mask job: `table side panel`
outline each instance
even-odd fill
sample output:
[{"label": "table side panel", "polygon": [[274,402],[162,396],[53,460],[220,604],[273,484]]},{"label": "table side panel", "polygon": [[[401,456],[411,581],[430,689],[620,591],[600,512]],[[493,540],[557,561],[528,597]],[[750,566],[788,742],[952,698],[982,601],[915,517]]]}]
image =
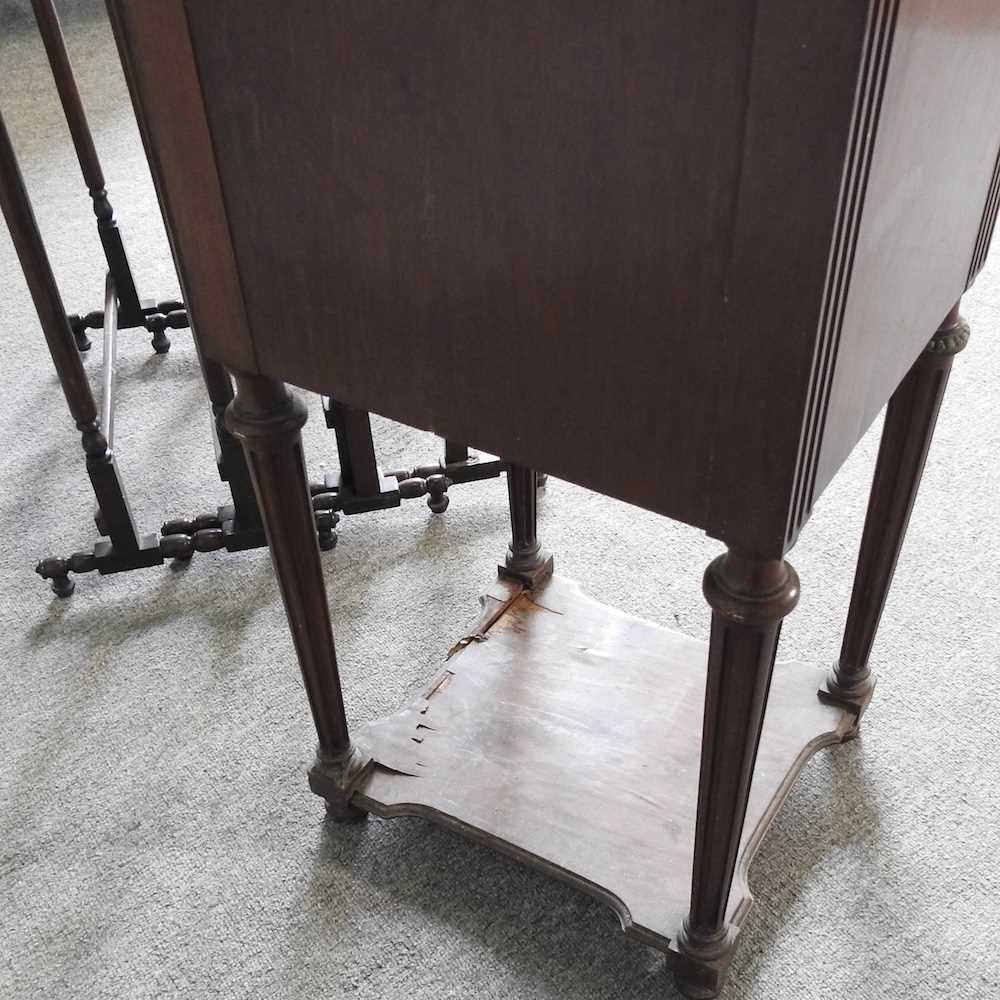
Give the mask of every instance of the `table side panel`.
[{"label": "table side panel", "polygon": [[[192,302],[207,354],[249,368],[232,334],[245,297],[259,370],[373,411],[454,437],[693,524],[760,555],[778,555],[922,344],[918,321],[967,269],[983,211],[958,189],[988,186],[996,150],[956,157],[953,136],[994,108],[996,21],[985,0],[963,0],[961,14],[939,0],[886,0],[844,7],[773,0],[747,5],[662,3],[460,4],[293,0],[277,22],[264,4],[186,2],[187,29],[168,0],[159,19],[150,0],[110,0],[119,29],[182,268],[197,283],[217,286],[207,306]],[[839,223],[836,205],[859,121],[852,118],[866,33],[886,9],[898,16],[865,208],[852,248],[853,276],[835,366],[821,352],[822,285]],[[200,239],[189,208],[198,186],[177,167],[183,135],[205,113],[221,182]],[[155,42],[179,50],[181,31],[189,30],[200,83],[159,89],[139,65]],[[892,266],[939,218],[947,219],[930,265]],[[237,262],[213,283],[207,277],[231,234]],[[835,373],[817,403],[810,386],[825,365]],[[899,180],[899,149],[912,152],[918,166]],[[942,64],[954,87],[927,84],[934,64]],[[927,124],[940,122],[947,142],[929,140]],[[888,316],[902,302],[905,316],[896,324]],[[968,184],[953,183],[955,162]]]},{"label": "table side panel", "polygon": [[221,0],[187,7],[258,355],[264,370],[387,416],[472,442],[496,453],[695,523],[705,517],[706,479],[720,358],[729,348],[719,319],[740,162],[752,19],[752,4],[585,0],[514,4],[293,0],[277,20],[268,5]]},{"label": "table side panel", "polygon": [[804,3],[799,0],[762,0],[757,6],[738,207],[721,316],[727,350],[715,358],[718,392],[714,405],[713,457],[706,526],[710,534],[770,558],[783,554],[814,371],[823,363],[818,351],[822,296],[834,237],[845,161],[857,134],[855,107],[865,45],[878,26],[867,4]]},{"label": "table side panel", "polygon": [[818,496],[888,399],[945,316],[965,290],[1000,147],[1000,7],[992,0],[901,0],[882,109],[858,241],[813,497]]}]

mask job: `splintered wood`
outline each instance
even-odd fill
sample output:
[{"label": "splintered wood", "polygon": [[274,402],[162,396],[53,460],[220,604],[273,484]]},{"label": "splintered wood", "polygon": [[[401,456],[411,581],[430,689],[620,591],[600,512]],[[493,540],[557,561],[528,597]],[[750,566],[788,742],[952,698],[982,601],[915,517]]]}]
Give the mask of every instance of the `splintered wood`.
[{"label": "splintered wood", "polygon": [[[628,933],[664,950],[680,928],[689,902],[707,644],[598,604],[571,582],[557,577],[535,592],[499,580],[484,599],[481,618],[451,650],[445,666],[419,699],[361,731],[357,742],[375,763],[359,788],[358,803],[383,816],[414,814],[440,822],[570,881],[612,905]],[[838,708],[821,704],[816,695],[824,672],[806,664],[777,664],[742,843],[742,859],[730,901],[730,918],[740,922],[750,902],[744,876],[751,854],[799,770],[814,750],[840,740],[852,720]]]}]

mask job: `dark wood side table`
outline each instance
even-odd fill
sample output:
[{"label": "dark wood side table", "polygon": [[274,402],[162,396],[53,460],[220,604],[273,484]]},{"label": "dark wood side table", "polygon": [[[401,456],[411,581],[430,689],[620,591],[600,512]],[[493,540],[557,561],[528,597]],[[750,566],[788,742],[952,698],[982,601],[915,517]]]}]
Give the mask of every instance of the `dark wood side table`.
[{"label": "dark wood side table", "polygon": [[[749,901],[745,868],[803,762],[819,747],[852,737],[873,690],[867,659],[907,523],[953,357],[969,336],[956,304],[984,262],[1000,200],[1000,9],[993,0],[747,0],[728,4],[585,0],[428,2],[288,0],[280,13],[262,0],[109,0],[113,19],[194,322],[206,355],[231,369],[238,388],[228,421],[246,448],[320,742],[309,782],[336,816],[422,814],[568,880],[612,905],[627,932],[667,952],[682,990],[694,998],[718,993]],[[477,623],[461,637],[421,700],[349,735],[298,440],[305,414],[286,381],[460,440],[472,440],[507,458],[513,540]],[[702,528],[727,546],[704,574],[713,627],[706,645],[599,605],[553,570],[535,534],[536,468]],[[832,670],[774,661],[781,622],[797,603],[799,580],[786,558],[820,493],[888,399],[889,405],[841,657]]]},{"label": "dark wood side table", "polygon": [[[94,214],[107,265],[103,309],[67,316],[10,136],[0,107],[0,208],[9,229],[67,404],[79,431],[97,507],[93,518],[101,538],[91,550],[40,559],[35,570],[59,597],[69,597],[75,590],[75,575],[94,571],[102,575],[161,566],[167,558],[187,563],[196,552],[241,551],[267,544],[243,448],[225,425],[224,414],[235,393],[225,366],[196,351],[211,409],[211,427],[219,478],[228,485],[232,502],[200,515],[166,519],[158,534],[142,531],[133,518],[114,449],[114,427],[117,342],[123,331],[142,328],[151,333],[153,350],[164,355],[172,346],[167,332],[189,326],[183,302],[139,298],[104,176],[53,0],[31,0],[31,5]],[[446,440],[443,459],[384,473],[378,464],[368,413],[324,395],[323,406],[326,423],[336,434],[339,474],[328,473],[320,483],[310,484],[320,548],[334,548],[339,517],[400,506],[400,500],[424,497],[431,512],[443,513],[450,504],[450,486],[500,476],[503,463],[491,456],[479,456],[462,443]],[[82,363],[73,348],[84,354],[92,347],[88,330],[103,330],[100,412]]]}]

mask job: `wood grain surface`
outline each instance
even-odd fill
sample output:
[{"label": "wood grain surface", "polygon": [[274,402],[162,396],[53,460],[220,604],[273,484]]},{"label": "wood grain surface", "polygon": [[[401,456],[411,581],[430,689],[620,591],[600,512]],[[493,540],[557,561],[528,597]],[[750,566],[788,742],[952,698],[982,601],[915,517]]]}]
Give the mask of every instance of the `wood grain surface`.
[{"label": "wood grain surface", "polygon": [[516,3],[361,0],[288,0],[277,18],[272,5],[234,0],[110,0],[142,128],[205,353],[231,367],[266,374],[438,433],[692,524],[747,554],[774,560],[792,546],[820,494],[968,283],[992,226],[1000,119],[1000,14],[992,0],[891,0],[838,4],[817,0],[687,1],[526,0]]},{"label": "wood grain surface", "polygon": [[[689,908],[707,644],[612,609],[586,596],[576,584],[557,576],[535,592],[501,580],[488,592],[486,617],[469,631],[422,696],[398,713],[355,732],[355,741],[375,762],[354,798],[359,805],[382,816],[419,815],[451,827],[568,881],[606,901],[619,916],[627,933],[664,950],[678,933]],[[740,923],[751,904],[745,877],[750,858],[799,770],[814,751],[841,740],[853,721],[851,713],[819,703],[816,692],[824,671],[801,663],[778,663],[776,668],[729,911],[730,922]]]}]

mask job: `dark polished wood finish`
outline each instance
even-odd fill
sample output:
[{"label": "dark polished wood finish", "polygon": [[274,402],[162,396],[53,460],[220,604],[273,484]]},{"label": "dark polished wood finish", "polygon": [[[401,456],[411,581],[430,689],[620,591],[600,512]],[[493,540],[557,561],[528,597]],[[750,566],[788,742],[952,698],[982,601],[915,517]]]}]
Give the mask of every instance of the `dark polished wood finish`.
[{"label": "dark polished wood finish", "polygon": [[[290,0],[279,19],[263,0],[108,0],[142,129],[205,353],[232,369],[331,393],[341,403],[481,445],[508,463],[512,547],[479,624],[453,648],[460,666],[441,675],[417,705],[364,731],[356,770],[334,781],[334,797],[386,815],[425,814],[602,895],[643,940],[666,949],[682,989],[695,998],[718,992],[748,902],[744,864],[809,751],[852,734],[859,705],[816,698],[817,671],[804,670],[805,698],[786,696],[784,671],[768,697],[781,619],[796,602],[796,576],[784,560],[824,487],[907,374],[939,322],[981,267],[1000,199],[1000,9],[994,0],[760,0],[719,4],[625,0],[613,10],[595,0],[429,2]],[[710,645],[696,648],[566,596],[537,546],[535,468],[691,524],[727,544],[704,581],[713,616]],[[943,369],[937,366],[894,396],[886,459],[918,477]],[[879,488],[870,520],[888,540],[864,544],[865,587],[881,603],[915,483]],[[311,671],[319,648],[333,654],[324,602],[295,588],[322,587],[312,568],[307,583],[288,582],[291,621]],[[878,617],[855,609],[840,682],[848,686]],[[290,565],[306,543],[302,516],[296,539],[271,538]],[[282,491],[259,489],[265,520],[277,523]],[[651,791],[635,774],[661,760],[669,776]],[[787,766],[774,770],[768,733],[784,733]]]},{"label": "dark polished wood finish", "polygon": [[712,609],[712,620],[701,745],[701,764],[694,848],[691,906],[679,944],[682,953],[692,959],[691,967],[678,977],[679,987],[690,997],[712,997],[719,991],[734,947],[727,917],[729,901],[771,681],[782,619],[797,605],[800,587],[795,570],[784,561],[756,561],[731,551],[712,562],[704,577],[704,593]]},{"label": "dark polished wood finish", "polygon": [[508,463],[506,474],[512,533],[512,539],[507,551],[505,562],[499,569],[501,577],[518,580],[530,588],[538,586],[553,570],[553,558],[543,550],[537,536],[537,474],[535,470]]},{"label": "dark polished wood finish", "polygon": [[[706,643],[600,604],[570,580],[555,575],[532,592],[510,579],[499,579],[482,598],[482,614],[465,632],[422,695],[392,715],[359,728],[355,740],[368,766],[354,800],[380,816],[418,815],[457,830],[581,888],[613,907],[627,935],[664,951],[675,970],[690,977],[698,966],[678,946],[678,936],[689,909],[698,790],[699,746],[689,722],[700,717],[706,694]],[[850,710],[821,704],[814,694],[824,670],[804,663],[778,662],[771,691],[726,916],[734,929],[742,925],[752,902],[746,879],[747,867],[798,773],[815,751],[842,740],[854,722]]]},{"label": "dark polished wood finish", "polygon": [[331,400],[329,413],[332,417],[332,425],[336,434],[341,466],[341,491],[364,497],[375,496],[380,492],[383,478],[378,469],[371,429],[370,418],[367,413]]},{"label": "dark polished wood finish", "polygon": [[307,418],[306,406],[279,381],[235,372],[236,395],[227,412],[228,429],[242,441],[263,518],[276,576],[279,584],[319,741],[316,760],[310,773],[310,784],[326,799],[331,812],[340,818],[352,818],[358,811],[348,805],[346,789],[354,773],[356,760],[348,732],[301,441],[300,431]]},{"label": "dark polished wood finish", "polygon": [[840,656],[827,686],[829,696],[854,705],[860,717],[870,698],[873,686],[869,659],[916,496],[955,355],[965,348],[969,338],[969,328],[955,305],[890,400],[886,413]]},{"label": "dark polished wood finish", "polygon": [[[100,534],[111,537],[111,544],[99,542],[93,551],[40,560],[37,569],[59,596],[70,596],[76,586],[68,573],[109,572],[160,565],[165,558],[187,563],[196,552],[238,551],[267,544],[242,446],[225,427],[224,413],[234,394],[223,364],[209,358],[195,346],[212,409],[212,426],[219,477],[229,485],[233,501],[207,514],[169,519],[161,525],[162,538],[137,534],[116,465],[112,433],[114,345],[123,329],[143,327],[151,333],[154,350],[163,354],[171,348],[167,331],[189,326],[183,302],[139,300],[121,236],[109,201],[104,174],[73,72],[55,5],[49,0],[32,0],[32,5],[84,181],[92,201],[109,271],[112,298],[105,297],[105,308],[66,317],[79,351],[87,352],[92,344],[87,331],[104,329],[105,375],[99,435],[90,435],[86,441],[88,466],[98,505],[94,519]],[[351,426],[359,429],[340,440],[342,465],[352,486],[337,493],[326,491],[316,506],[316,523],[321,549],[332,549],[336,542],[337,508],[350,514],[398,504],[403,491],[379,474],[382,496],[368,494],[376,468],[367,414],[352,410]],[[412,496],[418,486],[432,512],[442,513],[449,505],[448,488],[452,483],[500,475],[500,461],[482,463],[458,442],[446,443],[446,469],[440,463],[406,486]],[[7,173],[10,204],[30,214],[26,195],[11,155]],[[75,397],[79,390],[71,382],[80,368],[71,359],[57,369],[72,376],[67,393]],[[37,238],[27,252],[38,262],[45,251]],[[51,279],[43,293],[50,307],[55,284]],[[359,502],[356,480],[365,482]],[[36,270],[47,271],[48,263],[42,259]]]},{"label": "dark polished wood finish", "polygon": [[[992,0],[891,0],[846,4],[776,0],[720,5],[629,2],[617,8],[613,31],[599,2],[445,4],[296,0],[280,20],[266,3],[110,0],[136,103],[179,254],[187,297],[202,320],[205,351],[235,368],[263,371],[358,407],[437,432],[682,520],[758,557],[780,558],[793,542],[823,488],[896,387],[936,324],[963,292],[988,206],[1000,137],[983,123],[1000,121],[1000,10]],[[552,371],[563,371],[581,401],[568,434],[563,393],[553,392]],[[639,438],[656,463],[622,462]]]},{"label": "dark polished wood finish", "polygon": [[323,402],[327,424],[335,431],[340,462],[340,474],[335,483],[342,511],[346,514],[350,514],[399,506],[401,495],[398,483],[394,478],[383,473],[377,462],[369,413],[345,404],[331,397]]}]

